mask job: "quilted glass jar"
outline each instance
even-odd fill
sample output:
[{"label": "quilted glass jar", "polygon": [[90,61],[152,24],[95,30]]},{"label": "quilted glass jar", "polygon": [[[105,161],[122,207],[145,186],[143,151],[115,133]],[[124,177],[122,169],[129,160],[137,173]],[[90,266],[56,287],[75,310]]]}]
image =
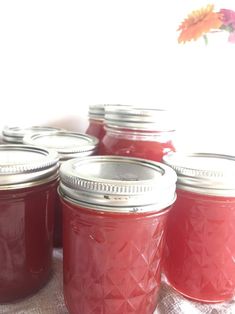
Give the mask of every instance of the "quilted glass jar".
[{"label": "quilted glass jar", "polygon": [[175,199],[175,189],[176,175],[172,169],[162,164],[134,158],[103,156],[98,156],[85,159],[76,159],[65,162],[60,169],[61,182],[60,190],[63,206],[64,231],[63,235],[64,257],[64,293],[67,306],[71,314],[98,313],[106,313],[125,314],[129,313],[142,314],[152,314],[157,304],[157,296],[160,283],[161,264],[164,241],[164,235],[166,219],[171,206]]},{"label": "quilted glass jar", "polygon": [[167,226],[164,271],[168,281],[177,291],[187,297],[198,301],[207,302],[220,302],[232,298],[235,292],[235,179],[235,157],[213,154],[193,154],[183,155],[175,153],[164,157],[164,161],[175,169],[178,175],[177,188],[177,199],[169,215]]},{"label": "quilted glass jar", "polygon": [[47,281],[51,273],[52,259],[53,237],[54,213],[56,190],[58,179],[58,158],[57,154],[40,148],[22,145],[0,145],[0,303],[12,302],[32,294],[44,285]]}]

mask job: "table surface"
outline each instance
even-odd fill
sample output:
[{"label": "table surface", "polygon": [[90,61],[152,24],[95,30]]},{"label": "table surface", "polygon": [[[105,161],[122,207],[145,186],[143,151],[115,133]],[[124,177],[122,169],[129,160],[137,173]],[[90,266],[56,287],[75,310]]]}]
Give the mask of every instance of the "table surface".
[{"label": "table surface", "polygon": [[[5,305],[0,305],[0,314],[69,314],[65,306],[63,296],[62,267],[62,249],[56,249],[53,253],[53,274],[51,279],[45,287],[41,289],[38,293],[17,303]],[[235,314],[235,299],[228,302],[214,305],[202,304],[190,301],[184,298],[170,288],[167,284],[163,282],[160,292],[158,306],[154,313],[155,314],[197,314],[201,313],[210,314]]]}]

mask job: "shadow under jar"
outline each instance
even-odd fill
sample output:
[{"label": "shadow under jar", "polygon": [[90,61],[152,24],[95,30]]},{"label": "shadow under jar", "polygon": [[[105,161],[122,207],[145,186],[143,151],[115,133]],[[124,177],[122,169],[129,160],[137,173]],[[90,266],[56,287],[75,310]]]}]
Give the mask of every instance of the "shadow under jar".
[{"label": "shadow under jar", "polygon": [[157,297],[160,284],[161,262],[164,240],[164,235],[166,219],[171,206],[175,199],[175,190],[176,174],[171,168],[162,164],[134,158],[103,156],[97,156],[84,159],[67,161],[60,167],[60,191],[63,207],[63,223],[64,231],[63,235],[64,257],[64,294],[67,307],[72,314],[99,313],[106,313],[125,314],[129,313],[142,314],[152,314],[157,304]]},{"label": "shadow under jar", "polygon": [[106,132],[99,146],[99,155],[115,155],[142,158],[161,162],[164,155],[172,151],[175,151],[174,141],[175,131],[168,111],[159,109],[152,109],[133,107],[128,107],[122,108],[114,106],[105,108],[105,128]]},{"label": "shadow under jar", "polygon": [[221,302],[232,298],[235,292],[235,179],[235,158],[231,156],[212,154],[205,154],[201,153],[184,155],[173,153],[164,157],[164,161],[175,169],[178,175],[177,188],[177,199],[169,215],[167,224],[166,241],[166,248],[164,261],[164,270],[168,283],[180,293],[189,298],[198,301],[211,303],[216,302]]},{"label": "shadow under jar", "polygon": [[[61,165],[64,161],[74,158],[80,158],[92,155],[95,155],[97,151],[98,141],[95,137],[75,132],[63,131],[52,132],[54,133],[49,132],[37,133],[25,136],[23,140],[25,144],[38,146],[43,147],[48,149],[52,149],[56,150],[59,156],[59,160]],[[62,247],[62,211],[60,199],[58,193],[56,197],[55,207],[54,242],[54,247]]]},{"label": "shadow under jar", "polygon": [[4,303],[14,301],[32,294],[44,285],[49,278],[51,272],[54,211],[54,207],[58,177],[58,157],[56,153],[39,148],[22,145],[0,145],[0,303]]}]

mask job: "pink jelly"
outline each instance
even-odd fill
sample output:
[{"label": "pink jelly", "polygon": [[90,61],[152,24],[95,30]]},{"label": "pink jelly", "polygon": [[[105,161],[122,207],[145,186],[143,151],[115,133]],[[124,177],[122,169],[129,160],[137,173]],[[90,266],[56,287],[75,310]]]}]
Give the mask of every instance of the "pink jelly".
[{"label": "pink jelly", "polygon": [[166,156],[165,161],[176,169],[178,174],[177,193],[177,199],[169,215],[167,226],[165,259],[164,268],[165,274],[169,283],[179,292],[185,296],[198,301],[207,302],[221,302],[232,298],[235,292],[235,266],[234,262],[235,250],[235,186],[234,182],[235,166],[235,160],[233,157],[209,154],[193,154],[181,157],[173,154],[170,156]]},{"label": "pink jelly", "polygon": [[106,109],[105,121],[106,129],[106,133],[100,144],[99,151],[99,155],[113,155],[135,157],[147,159],[155,161],[162,161],[163,156],[168,153],[175,150],[173,138],[174,138],[174,130],[167,119],[168,115],[164,110],[133,108],[128,107],[124,108],[119,108],[111,107]]},{"label": "pink jelly", "polygon": [[[60,191],[63,205],[64,231],[63,243],[64,247],[64,292],[66,304],[70,313],[75,314],[93,313],[140,314],[152,314],[157,304],[157,298],[160,282],[162,255],[164,244],[164,236],[166,219],[174,198],[175,173],[161,164],[154,164],[140,159],[109,157],[90,157],[85,160],[77,160],[69,161],[63,164],[60,171],[61,175]],[[68,176],[74,180],[68,181]]]}]

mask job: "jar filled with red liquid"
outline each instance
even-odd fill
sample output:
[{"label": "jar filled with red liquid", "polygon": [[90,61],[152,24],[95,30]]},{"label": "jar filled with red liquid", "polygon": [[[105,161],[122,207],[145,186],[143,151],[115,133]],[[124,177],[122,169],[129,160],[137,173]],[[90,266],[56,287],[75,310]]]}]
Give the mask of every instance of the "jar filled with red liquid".
[{"label": "jar filled with red liquid", "polygon": [[45,126],[5,126],[2,132],[2,136],[3,140],[5,143],[9,143],[22,144],[24,136],[34,133],[51,132],[51,133],[56,132],[63,129],[53,127]]},{"label": "jar filled with red liquid", "polygon": [[100,140],[101,141],[105,134],[104,122],[105,112],[106,108],[110,106],[117,106],[119,109],[121,105],[122,106],[128,107],[127,106],[123,105],[100,104],[97,104],[95,105],[90,105],[89,108],[89,123],[88,127],[86,131],[86,134],[93,136],[94,136]]},{"label": "jar filled with red liquid", "polygon": [[106,133],[100,144],[99,155],[114,155],[135,157],[147,159],[155,161],[162,161],[163,156],[167,153],[175,150],[173,140],[175,132],[174,128],[170,119],[170,115],[166,110],[129,107],[122,108],[114,106],[110,106],[105,109],[105,125]]},{"label": "jar filled with red liquid", "polygon": [[32,294],[42,287],[48,280],[51,272],[54,212],[57,181],[58,181],[58,157],[56,152],[50,152],[44,149],[25,145],[0,145],[0,303],[4,303],[14,301]]},{"label": "jar filled with red liquid", "polygon": [[220,302],[232,298],[235,292],[235,158],[230,156],[214,154],[181,154],[173,153],[164,157],[164,161],[175,169],[178,175],[177,188],[177,199],[169,215],[167,226],[166,243],[166,253],[164,267],[164,271],[168,281],[177,291],[187,297],[198,301],[207,302]]},{"label": "jar filled with red liquid", "polygon": [[65,300],[70,313],[74,314],[97,313],[108,313],[125,314],[129,313],[142,314],[152,314],[156,306],[158,290],[160,283],[161,261],[164,242],[164,234],[166,219],[171,206],[175,199],[175,190],[176,174],[171,168],[162,164],[140,159],[111,156],[96,156],[83,159],[74,159],[63,163],[60,169],[60,191],[63,209],[63,224],[64,270],[64,290]]},{"label": "jar filled with red liquid", "polygon": [[[40,146],[48,149],[52,149],[56,150],[59,156],[60,163],[70,159],[79,157],[79,158],[88,156],[96,154],[97,149],[98,145],[98,139],[92,136],[86,135],[80,133],[65,131],[52,132],[47,133],[45,132],[41,133],[37,133],[26,136],[23,140],[25,144]],[[57,194],[56,201],[55,218],[54,241],[54,247],[62,247],[62,212],[60,200]]]},{"label": "jar filled with red liquid", "polygon": [[94,136],[100,140],[102,139],[105,133],[103,121],[104,121],[104,110],[105,112],[104,106],[106,105],[102,104],[98,104],[96,105],[90,105],[89,108],[89,123],[88,127],[86,131],[86,134],[93,136]]}]

